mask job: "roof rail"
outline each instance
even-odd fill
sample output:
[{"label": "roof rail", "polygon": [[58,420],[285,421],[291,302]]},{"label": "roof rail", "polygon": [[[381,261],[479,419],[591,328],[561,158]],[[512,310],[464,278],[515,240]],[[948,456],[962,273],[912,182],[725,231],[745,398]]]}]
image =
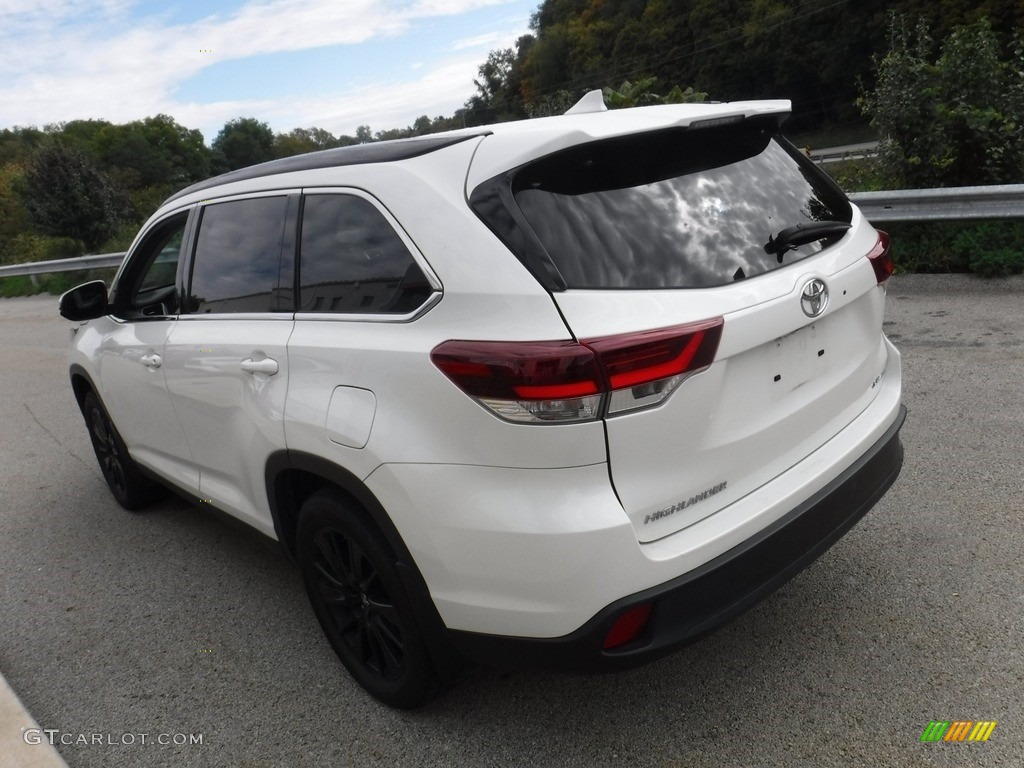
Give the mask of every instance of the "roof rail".
[{"label": "roof rail", "polygon": [[354,145],[287,157],[235,170],[194,184],[165,199],[164,204],[196,192],[229,183],[298,171],[363,164],[404,160],[423,155],[478,136],[487,135],[490,131],[482,130],[478,132],[457,132]]}]

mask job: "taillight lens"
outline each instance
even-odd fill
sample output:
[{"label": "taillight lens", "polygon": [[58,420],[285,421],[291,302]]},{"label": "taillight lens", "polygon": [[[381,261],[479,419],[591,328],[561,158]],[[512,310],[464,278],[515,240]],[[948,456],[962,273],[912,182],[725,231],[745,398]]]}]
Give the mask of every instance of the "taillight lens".
[{"label": "taillight lens", "polygon": [[599,418],[606,400],[608,415],[649,407],[664,401],[687,377],[708,367],[714,358],[722,332],[723,318],[688,325],[581,341],[505,342],[448,340],[432,350],[431,360],[458,387],[500,417],[520,423],[558,423],[589,421]]},{"label": "taillight lens", "polygon": [[608,411],[609,415],[651,406],[662,402],[689,376],[705,369],[713,362],[722,331],[723,318],[672,328],[587,340],[582,343],[597,352],[607,376],[611,393]]},{"label": "taillight lens", "polygon": [[526,342],[448,341],[436,347],[430,355],[434,364],[461,389],[501,417],[518,422],[548,422],[585,421],[597,418],[601,399],[601,376],[593,351],[575,342]]},{"label": "taillight lens", "polygon": [[890,236],[885,231],[877,230],[878,239],[875,245],[869,253],[868,258],[873,267],[878,284],[884,285],[894,272],[894,263],[891,256],[890,247]]}]

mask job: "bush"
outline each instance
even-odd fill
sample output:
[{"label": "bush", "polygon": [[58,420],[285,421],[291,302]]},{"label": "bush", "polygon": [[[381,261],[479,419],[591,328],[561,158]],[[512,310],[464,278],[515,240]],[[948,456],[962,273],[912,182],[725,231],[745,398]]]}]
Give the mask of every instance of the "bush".
[{"label": "bush", "polygon": [[20,187],[22,202],[34,226],[43,233],[82,240],[90,251],[113,235],[126,217],[128,204],[121,190],[113,185],[107,176],[92,160],[79,150],[54,141],[48,144],[35,155]]},{"label": "bush", "polygon": [[1008,54],[1000,49],[999,40],[988,19],[982,18],[973,24],[957,27],[945,39],[936,58],[928,26],[922,20],[914,28],[904,16],[891,16],[889,52],[877,64],[877,84],[873,91],[865,94],[857,101],[882,139],[881,158],[888,173],[900,187],[921,188],[1019,182],[1024,171],[1024,40],[1018,31]]},{"label": "bush", "polygon": [[13,277],[0,278],[0,297],[5,297],[28,296],[43,292],[45,289],[40,285],[34,285],[29,276],[17,276]]},{"label": "bush", "polygon": [[839,185],[847,193],[866,191],[876,191],[892,189],[892,182],[878,159],[862,159],[820,164],[820,168],[827,172]]},{"label": "bush", "polygon": [[953,246],[955,251],[962,259],[967,260],[972,271],[982,276],[991,277],[1005,276],[1024,272],[1024,222],[993,222],[979,224],[963,230],[955,236]]},{"label": "bush", "polygon": [[7,264],[18,264],[77,257],[84,254],[84,244],[72,238],[60,237],[50,237],[36,234],[22,233],[3,244],[0,248],[0,263]]},{"label": "bush", "polygon": [[987,278],[1024,273],[1024,221],[1002,221],[964,222],[895,223],[883,226],[892,236],[892,253],[899,272],[942,273],[973,272]]}]

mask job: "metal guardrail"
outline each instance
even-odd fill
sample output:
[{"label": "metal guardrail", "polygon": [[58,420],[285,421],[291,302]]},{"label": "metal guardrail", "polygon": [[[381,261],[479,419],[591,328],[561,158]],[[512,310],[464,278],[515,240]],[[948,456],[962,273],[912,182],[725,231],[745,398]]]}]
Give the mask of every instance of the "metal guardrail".
[{"label": "metal guardrail", "polygon": [[853,193],[849,197],[861,210],[867,219],[873,223],[1016,218],[1024,217],[1024,184],[886,191]]},{"label": "metal guardrail", "polygon": [[875,141],[821,149],[805,150],[813,161],[819,164],[855,160],[867,159],[879,156],[879,142]]},{"label": "metal guardrail", "polygon": [[125,252],[83,256],[57,260],[0,266],[0,277],[27,276],[103,268],[119,267],[125,255]]},{"label": "metal guardrail", "polygon": [[[871,223],[1018,218],[1024,218],[1024,184],[886,191],[851,193],[850,197]],[[119,266],[125,254],[121,252],[42,262],[0,266],[0,278],[24,275],[32,276],[36,275]]]}]

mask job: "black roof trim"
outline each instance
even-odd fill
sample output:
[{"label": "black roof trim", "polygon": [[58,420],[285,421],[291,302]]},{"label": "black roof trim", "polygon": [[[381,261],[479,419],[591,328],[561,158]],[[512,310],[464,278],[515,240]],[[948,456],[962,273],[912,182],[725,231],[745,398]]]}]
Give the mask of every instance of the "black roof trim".
[{"label": "black roof trim", "polygon": [[169,197],[164,204],[201,190],[228,183],[305,170],[404,160],[430,153],[475,137],[490,135],[490,130],[472,133],[445,134],[362,144],[336,148],[279,159],[229,172],[191,185]]}]

